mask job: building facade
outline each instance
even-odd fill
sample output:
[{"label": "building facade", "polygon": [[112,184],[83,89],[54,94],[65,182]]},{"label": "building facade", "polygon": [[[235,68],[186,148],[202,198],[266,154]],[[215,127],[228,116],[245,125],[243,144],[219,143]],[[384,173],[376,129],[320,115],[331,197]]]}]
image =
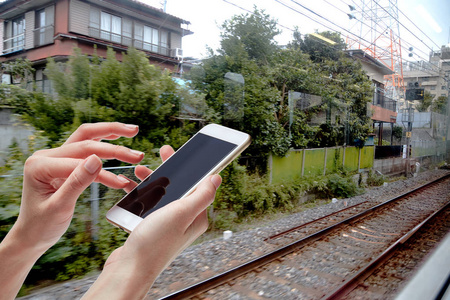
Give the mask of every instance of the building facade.
[{"label": "building facade", "polygon": [[[72,54],[74,47],[80,48],[83,54],[92,55],[95,50],[98,55],[103,58],[106,54],[107,47],[112,47],[116,52],[117,57],[120,61],[122,53],[132,46],[146,53],[151,63],[174,72],[179,72],[180,62],[182,58],[182,37],[193,33],[188,28],[189,22],[137,1],[131,0],[8,0],[0,4],[0,33],[3,38],[0,48],[0,62],[2,63],[20,58],[25,58],[31,61],[36,71],[35,75],[37,83],[42,83],[42,90],[46,90],[46,80],[43,71],[48,57],[52,57],[57,61],[65,61]],[[4,77],[3,82],[8,81],[8,77]]]},{"label": "building facade", "polygon": [[368,113],[370,116],[373,123],[374,131],[378,137],[378,144],[381,145],[383,138],[383,128],[384,124],[387,124],[392,128],[396,122],[397,118],[397,101],[387,96],[385,92],[385,76],[392,75],[393,72],[382,63],[362,50],[356,49],[346,51],[349,56],[360,61],[367,75],[372,82],[373,90],[373,99],[368,108]]},{"label": "building facade", "polygon": [[450,45],[446,46],[442,46],[441,50],[432,52],[428,62],[423,61],[417,62],[409,62],[404,72],[404,77],[406,88],[413,88],[415,87],[422,88],[430,93],[435,101],[440,96],[448,98],[449,94],[450,83]]}]

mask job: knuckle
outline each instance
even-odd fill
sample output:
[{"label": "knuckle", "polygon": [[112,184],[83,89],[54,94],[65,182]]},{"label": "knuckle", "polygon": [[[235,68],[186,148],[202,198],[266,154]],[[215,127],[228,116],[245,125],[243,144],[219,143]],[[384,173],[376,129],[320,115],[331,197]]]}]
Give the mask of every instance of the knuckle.
[{"label": "knuckle", "polygon": [[69,180],[68,185],[69,183],[69,188],[74,191],[80,191],[84,190],[86,184],[85,183],[81,175],[75,172],[73,174],[72,172],[71,180]]},{"label": "knuckle", "polygon": [[84,123],[80,125],[76,131],[84,131],[88,129],[88,128],[92,126],[92,124],[90,123]]},{"label": "knuckle", "polygon": [[43,159],[41,158],[36,157],[38,156],[33,155],[29,157],[28,157],[24,164],[24,169],[28,169],[31,168],[39,162],[39,159]]}]

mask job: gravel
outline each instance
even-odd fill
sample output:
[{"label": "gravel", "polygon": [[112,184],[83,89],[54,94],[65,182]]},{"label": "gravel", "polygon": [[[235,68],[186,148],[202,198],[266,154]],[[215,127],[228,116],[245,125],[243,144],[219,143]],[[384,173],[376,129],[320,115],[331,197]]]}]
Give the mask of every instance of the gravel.
[{"label": "gravel", "polygon": [[[263,241],[266,237],[324,216],[341,209],[365,201],[376,201],[387,200],[448,173],[446,170],[432,170],[423,172],[412,178],[391,182],[382,186],[367,189],[364,194],[350,198],[338,200],[335,204],[331,202],[274,220],[264,222],[260,221],[253,225],[247,225],[248,229],[234,233],[230,239],[225,240],[221,238],[212,239],[190,247],[180,254],[178,258],[158,277],[148,295],[147,299],[153,299],[161,297],[189,285],[238,265],[273,249],[274,246]],[[37,299],[41,300],[66,299],[80,299],[81,297],[96,279],[96,275],[79,280],[74,280],[37,290],[27,296],[17,299]]]}]

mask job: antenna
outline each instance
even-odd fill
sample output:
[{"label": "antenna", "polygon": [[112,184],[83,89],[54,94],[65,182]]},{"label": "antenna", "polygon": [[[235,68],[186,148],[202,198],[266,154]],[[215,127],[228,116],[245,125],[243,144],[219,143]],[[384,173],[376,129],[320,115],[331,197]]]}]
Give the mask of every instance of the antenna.
[{"label": "antenna", "polygon": [[161,0],[160,3],[161,7],[162,5],[163,12],[166,12],[167,0]]}]

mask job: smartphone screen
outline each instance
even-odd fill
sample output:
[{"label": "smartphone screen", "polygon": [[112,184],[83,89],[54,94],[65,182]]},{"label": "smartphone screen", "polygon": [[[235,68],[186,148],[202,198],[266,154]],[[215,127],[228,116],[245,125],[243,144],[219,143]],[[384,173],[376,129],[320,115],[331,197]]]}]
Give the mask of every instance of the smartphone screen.
[{"label": "smartphone screen", "polygon": [[182,147],[139,185],[116,205],[142,218],[144,218],[154,211],[175,200],[179,199],[191,188],[196,184],[210,171],[214,168],[232,151],[237,147],[237,145],[202,133],[198,133],[187,143]]}]

